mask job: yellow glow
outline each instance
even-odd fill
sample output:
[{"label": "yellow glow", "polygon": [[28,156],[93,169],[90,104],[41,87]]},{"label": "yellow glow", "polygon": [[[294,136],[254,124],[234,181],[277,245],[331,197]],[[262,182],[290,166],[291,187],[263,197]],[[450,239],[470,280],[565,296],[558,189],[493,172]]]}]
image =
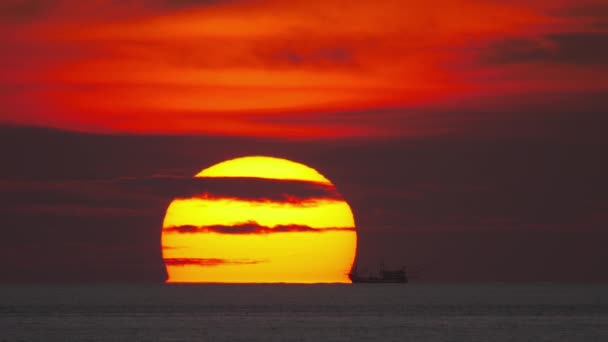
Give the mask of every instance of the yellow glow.
[{"label": "yellow glow", "polygon": [[[163,224],[162,244],[168,275],[168,282],[291,282],[306,283],[329,282],[351,282],[347,277],[355,257],[357,238],[352,211],[346,202],[340,199],[316,199],[302,203],[276,202],[259,202],[236,199],[208,198],[175,199],[168,207]],[[213,166],[198,173],[195,177],[251,177],[278,180],[297,180],[332,185],[329,180],[310,167],[283,159],[256,156],[234,159]],[[266,230],[262,232],[230,232],[233,226],[245,223],[261,226]],[[173,228],[182,226],[197,227],[223,227],[221,232],[210,230],[202,231],[178,232]],[[278,226],[291,226],[308,227],[309,231],[272,232]]]},{"label": "yellow glow", "polygon": [[355,253],[356,235],[354,231],[332,231],[320,233],[279,233],[263,235],[230,235],[209,233],[205,234],[172,234],[173,239],[164,242],[176,244],[164,252],[164,258],[182,258],[186,255],[192,258],[213,256],[215,258],[247,262],[259,262],[254,264],[230,264],[204,267],[198,266],[178,266],[168,267],[169,275],[169,282],[235,282],[240,283],[279,282],[313,283],[334,282],[339,283],[350,282],[346,275],[350,270]]},{"label": "yellow glow", "polygon": [[287,160],[278,158],[259,156],[251,156],[230,160],[217,164],[202,171],[195,176],[198,177],[250,177],[289,180],[299,180],[331,184],[331,182],[314,169],[304,165]]},{"label": "yellow glow", "polygon": [[167,227],[189,225],[199,226],[218,225],[231,225],[250,221],[254,221],[261,225],[270,226],[293,224],[298,224],[318,228],[343,227],[354,227],[354,221],[352,213],[346,201],[321,201],[301,206],[292,204],[238,201],[230,199],[177,199],[172,202],[167,210],[163,226]]}]

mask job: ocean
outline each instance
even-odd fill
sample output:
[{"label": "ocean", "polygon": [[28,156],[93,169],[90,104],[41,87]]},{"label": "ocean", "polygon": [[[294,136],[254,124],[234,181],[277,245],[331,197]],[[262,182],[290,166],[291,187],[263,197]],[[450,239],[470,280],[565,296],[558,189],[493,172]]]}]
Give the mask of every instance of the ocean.
[{"label": "ocean", "polygon": [[608,341],[608,286],[538,284],[534,285],[434,285],[412,284],[300,285],[215,285],[130,285],[0,286],[0,341],[516,341]]}]

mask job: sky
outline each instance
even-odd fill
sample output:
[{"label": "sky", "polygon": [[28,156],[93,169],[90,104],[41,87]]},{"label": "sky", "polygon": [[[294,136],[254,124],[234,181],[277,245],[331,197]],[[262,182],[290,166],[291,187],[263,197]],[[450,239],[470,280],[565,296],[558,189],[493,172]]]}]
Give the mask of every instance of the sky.
[{"label": "sky", "polygon": [[358,231],[357,265],[373,270],[383,261],[394,266],[406,264],[420,281],[442,282],[507,281],[556,281],[579,282],[608,280],[601,261],[608,259],[608,182],[606,176],[608,68],[608,5],[603,1],[525,0],[413,1],[343,1],[217,0],[94,0],[4,0],[0,5],[0,130],[0,233],[1,281],[96,281],[162,282],[166,277],[159,246],[164,212],[171,200],[193,190],[192,176],[217,162],[246,155],[271,155],[301,162],[324,174],[352,207]]}]

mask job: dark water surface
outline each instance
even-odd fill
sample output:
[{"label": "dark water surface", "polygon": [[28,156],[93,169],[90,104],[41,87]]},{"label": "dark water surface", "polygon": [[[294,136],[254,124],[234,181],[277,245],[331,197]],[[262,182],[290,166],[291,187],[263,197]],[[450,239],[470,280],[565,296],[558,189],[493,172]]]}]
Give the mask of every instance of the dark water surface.
[{"label": "dark water surface", "polygon": [[608,286],[539,285],[437,285],[358,284],[354,285],[169,285],[143,286],[139,285],[53,286],[0,286],[0,341],[608,341]]}]

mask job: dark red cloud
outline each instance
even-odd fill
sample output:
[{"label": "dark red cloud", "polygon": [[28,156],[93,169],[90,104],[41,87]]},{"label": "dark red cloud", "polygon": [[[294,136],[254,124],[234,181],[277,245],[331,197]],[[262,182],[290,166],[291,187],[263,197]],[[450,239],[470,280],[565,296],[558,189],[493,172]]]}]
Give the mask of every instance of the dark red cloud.
[{"label": "dark red cloud", "polygon": [[[506,98],[501,110],[517,113],[521,120],[501,121],[502,139],[493,135],[375,141],[332,141],[310,142],[188,136],[102,135],[34,129],[0,128],[0,208],[0,265],[3,270],[0,281],[30,282],[43,281],[97,281],[101,282],[140,281],[163,282],[165,278],[160,239],[165,210],[174,196],[194,194],[190,177],[203,168],[224,160],[245,155],[271,155],[299,161],[314,167],[334,182],[351,206],[356,219],[359,245],[357,263],[375,270],[381,259],[396,267],[406,265],[410,269],[435,261],[421,276],[422,281],[605,281],[607,274],[599,272],[608,258],[605,245],[608,222],[608,165],[604,160],[607,143],[605,110],[598,110],[595,120],[589,119],[589,108],[560,105],[560,110],[572,113],[562,115],[534,106],[523,112]],[[468,122],[485,131],[488,126],[480,113]],[[528,138],[519,135],[525,122],[537,121]],[[533,120],[532,108],[553,119]],[[103,208],[122,208],[127,212],[109,215]],[[42,204],[61,211],[62,215],[51,214]],[[388,121],[397,117],[385,112],[380,118]],[[151,215],[132,215],[131,210],[143,210]],[[31,211],[6,211],[16,205]],[[547,140],[546,129],[555,133]],[[448,112],[443,119],[451,122]]]},{"label": "dark red cloud", "polygon": [[126,177],[102,180],[28,181],[0,181],[0,190],[2,194],[0,212],[31,213],[43,213],[57,215],[74,215],[95,217],[108,214],[117,215],[155,215],[151,208],[156,208],[173,198],[227,199],[258,202],[288,203],[300,206],[314,205],[318,200],[343,201],[342,197],[333,185],[302,181],[262,179],[258,178],[203,178],[168,176],[152,176],[150,177]]},{"label": "dark red cloud", "polygon": [[230,259],[208,258],[165,258],[164,261],[166,265],[171,266],[198,266],[211,267],[225,265],[249,265],[262,263],[264,261],[256,260],[236,260]]},{"label": "dark red cloud", "polygon": [[226,198],[240,200],[260,202],[276,202],[298,204],[306,205],[306,202],[312,202],[323,199],[328,200],[339,201],[343,199],[334,186],[320,183],[304,181],[267,179],[248,177],[220,177],[216,178],[200,178],[192,180],[194,186],[189,189],[193,190],[190,196],[179,196],[177,197],[208,198],[217,199]]},{"label": "dark red cloud", "polygon": [[608,66],[608,33],[571,32],[567,33],[552,34],[536,38],[515,38],[500,40],[489,46],[481,55],[481,61],[494,64],[527,63],[535,62],[572,64],[582,66],[589,65]]},{"label": "dark red cloud", "polygon": [[304,67],[309,66],[321,68],[338,68],[346,66],[353,66],[355,59],[352,49],[344,48],[337,46],[330,46],[311,48],[307,49],[300,46],[287,46],[282,49],[276,47],[272,54],[265,59],[275,64],[282,65],[286,65],[290,67]]},{"label": "dark red cloud", "polygon": [[305,225],[299,225],[295,224],[287,225],[277,225],[273,227],[263,226],[253,221],[232,225],[215,225],[198,227],[190,225],[164,228],[164,232],[185,234],[196,233],[208,233],[231,234],[265,234],[278,233],[301,232],[322,233],[332,231],[354,231],[355,227],[339,227],[315,228]]},{"label": "dark red cloud", "polygon": [[551,11],[552,14],[558,17],[574,18],[578,19],[593,18],[598,18],[608,20],[608,4],[604,2],[596,1],[598,2],[573,2],[573,3],[557,9]]}]

